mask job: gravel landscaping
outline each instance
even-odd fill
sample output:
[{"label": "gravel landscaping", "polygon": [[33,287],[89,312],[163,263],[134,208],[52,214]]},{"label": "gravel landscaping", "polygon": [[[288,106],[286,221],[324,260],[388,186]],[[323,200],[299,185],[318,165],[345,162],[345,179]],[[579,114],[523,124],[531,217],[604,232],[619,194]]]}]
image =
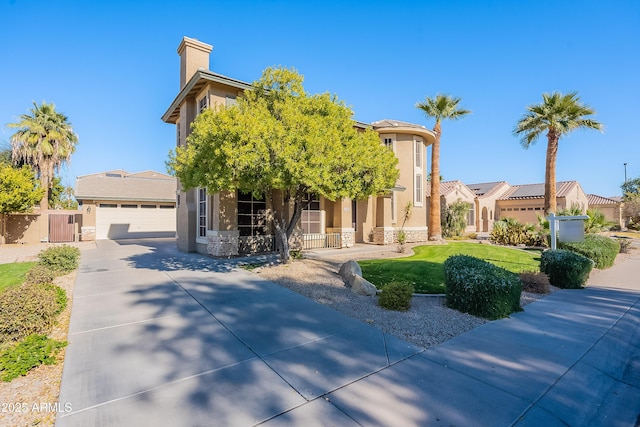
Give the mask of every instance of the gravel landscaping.
[{"label": "gravel landscaping", "polygon": [[[424,348],[434,346],[487,322],[487,320],[453,310],[444,306],[444,296],[413,296],[411,309],[405,312],[391,311],[377,306],[377,297],[366,297],[355,294],[346,287],[337,273],[341,265],[349,259],[357,259],[357,257],[345,257],[338,254],[327,259],[303,259],[284,265],[273,265],[260,268],[254,271],[265,278],[345,314],[369,324],[385,332]],[[543,296],[524,292],[521,298],[522,306]],[[363,254],[361,258],[371,258],[371,254]],[[401,254],[397,256],[406,256],[411,254]]]}]

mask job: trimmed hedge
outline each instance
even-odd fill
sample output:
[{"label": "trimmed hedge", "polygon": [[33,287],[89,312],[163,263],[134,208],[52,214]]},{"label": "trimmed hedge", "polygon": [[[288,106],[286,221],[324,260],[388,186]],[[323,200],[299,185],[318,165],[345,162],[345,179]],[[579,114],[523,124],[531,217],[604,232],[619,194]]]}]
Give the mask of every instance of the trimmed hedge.
[{"label": "trimmed hedge", "polygon": [[599,269],[607,268],[612,266],[618,253],[620,252],[620,244],[614,239],[605,236],[594,234],[586,234],[583,242],[559,242],[558,247],[564,249],[580,254],[590,259],[595,263],[595,267]]},{"label": "trimmed hedge", "polygon": [[41,284],[33,283],[11,288],[0,294],[0,344],[21,340],[31,334],[47,334],[55,322],[58,314],[66,307],[67,299],[65,291],[57,286],[49,284]]},{"label": "trimmed hedge", "polygon": [[78,248],[66,245],[47,248],[38,254],[39,263],[48,267],[53,270],[62,274],[70,273],[72,271],[78,268],[78,264],[80,255],[80,251]]},{"label": "trimmed hedge", "polygon": [[409,309],[411,305],[411,300],[414,290],[413,286],[407,283],[397,282],[393,282],[384,286],[378,300],[378,304],[382,307],[386,309],[392,310],[405,311]]},{"label": "trimmed hedge", "polygon": [[522,290],[522,283],[517,275],[483,260],[468,255],[455,255],[448,258],[444,263],[444,269],[447,306],[454,309],[474,315],[493,320],[505,317],[514,312],[521,311],[520,302],[520,297]]},{"label": "trimmed hedge", "polygon": [[554,286],[561,288],[572,289],[578,289],[583,287],[587,280],[590,272],[593,266],[593,261],[586,257],[577,253],[568,250],[560,249],[555,250],[548,250],[542,253],[541,259],[540,270],[548,275],[550,283]]}]

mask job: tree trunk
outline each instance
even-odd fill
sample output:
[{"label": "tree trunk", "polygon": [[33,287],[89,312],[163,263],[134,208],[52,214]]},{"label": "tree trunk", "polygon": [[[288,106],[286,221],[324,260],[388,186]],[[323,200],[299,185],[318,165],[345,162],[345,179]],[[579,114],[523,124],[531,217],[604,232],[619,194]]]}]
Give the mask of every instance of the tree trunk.
[{"label": "tree trunk", "polygon": [[546,154],[545,186],[544,205],[544,210],[546,216],[551,212],[557,213],[556,186],[556,160],[558,148],[559,135],[554,130],[549,130],[547,135],[548,143]]},{"label": "tree trunk", "polygon": [[430,193],[429,210],[428,239],[431,240],[441,240],[441,221],[440,217],[441,213],[440,204],[440,170],[439,166],[441,126],[439,121],[437,120],[433,130],[435,134],[435,140],[432,146],[431,161],[431,189]]}]

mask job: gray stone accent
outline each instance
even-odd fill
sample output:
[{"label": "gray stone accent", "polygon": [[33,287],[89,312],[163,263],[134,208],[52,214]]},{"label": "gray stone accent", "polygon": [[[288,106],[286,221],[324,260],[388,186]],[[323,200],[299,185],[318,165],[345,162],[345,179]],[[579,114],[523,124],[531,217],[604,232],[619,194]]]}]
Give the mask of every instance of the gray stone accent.
[{"label": "gray stone accent", "polygon": [[225,257],[234,256],[239,254],[239,231],[235,230],[229,231],[213,231],[209,230],[207,233],[207,253],[215,257]]},{"label": "gray stone accent", "polygon": [[351,289],[354,293],[365,296],[375,296],[377,292],[377,288],[373,284],[369,282],[365,279],[358,275],[352,275],[351,285]]},{"label": "gray stone accent", "polygon": [[347,287],[351,287],[353,275],[357,275],[362,276],[362,271],[360,265],[356,261],[350,260],[343,264],[340,269],[338,273],[344,282]]}]

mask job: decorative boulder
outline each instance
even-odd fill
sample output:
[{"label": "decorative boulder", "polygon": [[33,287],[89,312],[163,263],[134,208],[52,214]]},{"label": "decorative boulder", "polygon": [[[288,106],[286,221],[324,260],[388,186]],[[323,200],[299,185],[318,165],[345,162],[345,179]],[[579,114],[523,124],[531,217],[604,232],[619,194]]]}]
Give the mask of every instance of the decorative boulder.
[{"label": "decorative boulder", "polygon": [[359,275],[354,275],[352,279],[351,285],[351,289],[354,293],[365,296],[375,296],[377,292],[377,288],[375,286]]},{"label": "decorative boulder", "polygon": [[362,276],[362,271],[360,265],[356,261],[350,260],[343,264],[340,269],[338,273],[343,280],[347,287],[351,287],[352,280],[352,276],[356,275],[358,276]]}]

